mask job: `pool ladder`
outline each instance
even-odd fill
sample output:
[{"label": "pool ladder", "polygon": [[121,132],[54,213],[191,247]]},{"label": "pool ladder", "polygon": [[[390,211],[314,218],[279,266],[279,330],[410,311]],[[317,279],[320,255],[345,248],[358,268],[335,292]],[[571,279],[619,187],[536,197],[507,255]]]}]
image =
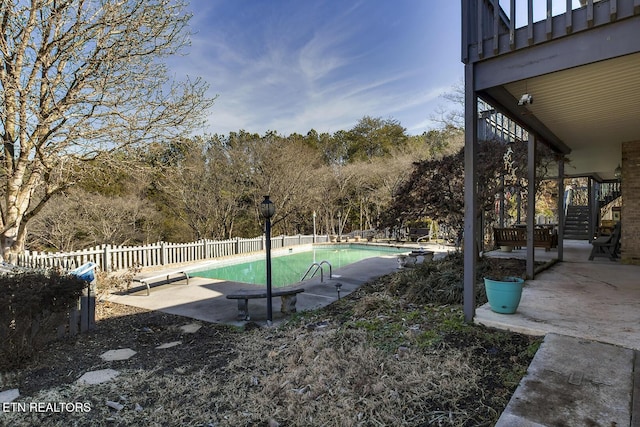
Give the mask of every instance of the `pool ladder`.
[{"label": "pool ladder", "polygon": [[308,278],[313,278],[319,270],[321,277],[321,282],[325,281],[324,280],[324,276],[323,274],[324,270],[322,266],[326,264],[329,268],[329,279],[333,278],[332,277],[332,266],[328,261],[324,260],[320,262],[313,262],[302,277],[300,281],[304,281],[311,272],[311,276]]}]

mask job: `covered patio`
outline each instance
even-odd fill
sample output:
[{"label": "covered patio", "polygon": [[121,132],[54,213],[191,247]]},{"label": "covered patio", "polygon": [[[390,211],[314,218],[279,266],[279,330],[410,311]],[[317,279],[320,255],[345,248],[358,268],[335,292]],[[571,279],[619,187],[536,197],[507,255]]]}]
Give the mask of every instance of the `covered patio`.
[{"label": "covered patio", "polygon": [[[640,340],[640,280],[640,266],[611,261],[605,256],[589,261],[592,244],[581,240],[564,240],[563,262],[557,262],[526,282],[516,314],[499,314],[492,311],[487,304],[477,309],[474,318],[475,323],[516,332],[546,336],[541,346],[496,426],[501,427],[528,425],[640,425],[640,381],[638,381]],[[521,249],[508,253],[493,251],[484,254],[490,257],[527,258],[527,249]],[[546,252],[540,247],[535,250],[535,261],[552,261],[557,258],[557,249]]]},{"label": "covered patio", "polygon": [[[475,323],[532,335],[544,335],[553,333],[612,344],[640,351],[640,266],[612,262],[606,257],[597,257],[592,262],[588,260],[592,245],[586,241],[564,240],[564,261],[557,263],[526,282],[520,304],[515,314],[499,314],[491,311],[487,303],[476,310]],[[497,257],[514,257],[526,259],[526,248],[508,253],[497,251],[488,252],[484,256]],[[549,261],[558,257],[555,250],[548,252],[538,247],[535,252],[535,261]]]},{"label": "covered patio", "polygon": [[[465,289],[464,308],[466,321],[491,313],[476,313],[475,302],[477,241],[483,239],[478,189],[478,148],[487,135],[483,131],[483,114],[489,112],[510,119],[528,132],[522,140],[527,149],[526,195],[536,195],[535,180],[556,180],[558,247],[548,255],[534,248],[537,214],[535,196],[529,198],[525,212],[527,276],[531,281],[520,308],[524,331],[550,332],[555,325],[586,337],[632,347],[633,335],[625,335],[635,328],[637,317],[631,317],[638,307],[634,287],[637,268],[627,264],[640,265],[640,218],[637,214],[640,203],[639,181],[640,139],[639,113],[640,75],[637,71],[640,63],[640,0],[583,0],[579,1],[543,0],[473,0],[462,2],[462,61],[465,66],[465,236],[475,236],[464,240]],[[621,222],[621,262],[607,264],[606,258],[588,262],[589,243],[603,226],[607,207],[599,201],[615,185],[615,198],[607,204],[617,203],[611,222]],[[589,179],[586,198],[579,206],[587,208],[588,228],[584,237],[584,254],[574,258],[573,235],[564,231],[568,229],[565,178]],[[543,145],[556,153],[557,169],[540,170],[535,166]],[[534,262],[553,255],[560,263],[539,275],[534,274]],[[547,288],[556,294],[537,293]],[[484,110],[483,102],[492,107]],[[488,129],[495,133],[497,125]]]}]

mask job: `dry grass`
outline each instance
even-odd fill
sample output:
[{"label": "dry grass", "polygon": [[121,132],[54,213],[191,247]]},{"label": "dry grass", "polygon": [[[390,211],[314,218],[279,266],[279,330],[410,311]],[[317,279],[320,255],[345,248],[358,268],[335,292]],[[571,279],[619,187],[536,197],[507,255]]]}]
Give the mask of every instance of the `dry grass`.
[{"label": "dry grass", "polygon": [[[446,410],[432,407],[434,402],[458,402],[465,394],[478,392],[478,378],[468,360],[469,356],[462,351],[435,352],[428,357],[407,347],[392,353],[370,346],[365,332],[356,329],[343,331],[328,326],[318,330],[296,330],[296,340],[290,341],[287,335],[273,336],[261,334],[260,339],[244,343],[243,353],[252,356],[237,358],[230,366],[238,379],[232,386],[243,405],[237,407],[231,420],[233,425],[244,425],[248,422],[257,424],[268,419],[285,422],[290,425],[339,425],[343,426],[366,425],[393,426],[427,424],[437,421],[468,418],[469,408],[453,408]],[[258,360],[254,359],[256,354],[263,356]]]},{"label": "dry grass", "polygon": [[[278,328],[247,327],[243,330],[207,323],[194,335],[182,334],[177,326],[189,323],[189,319],[112,305],[102,305],[103,315],[97,333],[81,337],[74,343],[53,345],[26,369],[6,379],[2,389],[17,387],[21,390],[20,402],[88,402],[92,410],[87,413],[0,413],[0,424],[16,426],[99,425],[194,426],[458,426],[493,425],[516,387],[539,343],[536,339],[465,324],[458,305],[416,304],[404,297],[386,293],[384,285],[393,277],[378,280],[326,308],[294,316],[289,323]],[[84,371],[109,367],[122,372],[115,380],[99,385],[78,385],[75,381]],[[107,349],[132,347],[139,353],[128,361],[102,362],[98,356]],[[184,344],[160,351],[155,349],[156,345],[180,339]],[[107,400],[124,405],[119,411],[107,406]]]}]

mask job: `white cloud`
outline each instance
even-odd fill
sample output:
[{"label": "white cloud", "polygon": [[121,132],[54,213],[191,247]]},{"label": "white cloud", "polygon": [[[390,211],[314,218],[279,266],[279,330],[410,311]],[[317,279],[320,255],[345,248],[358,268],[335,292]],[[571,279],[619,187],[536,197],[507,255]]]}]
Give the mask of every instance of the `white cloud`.
[{"label": "white cloud", "polygon": [[307,2],[282,2],[289,5],[300,5],[300,10],[277,11],[256,22],[243,21],[240,13],[238,22],[214,19],[224,2],[210,4],[201,0],[206,6],[194,16],[193,25],[197,27],[189,55],[171,62],[170,67],[179,77],[186,74],[202,76],[211,86],[211,96],[219,95],[209,118],[209,132],[226,133],[242,129],[260,134],[272,129],[286,135],[293,132],[304,133],[313,128],[320,132],[350,129],[364,115],[396,119],[412,133],[421,133],[430,122],[429,117],[442,93],[447,92],[460,78],[462,67],[461,63],[453,64],[456,73],[441,73],[448,81],[436,80],[429,67],[444,66],[421,57],[430,53],[421,51],[397,52],[403,47],[390,42],[394,34],[390,34],[369,40],[371,29],[380,26],[378,22],[367,26],[367,11],[371,3],[354,3],[346,10],[341,2],[327,2],[332,5],[331,14],[320,10],[325,3]]}]

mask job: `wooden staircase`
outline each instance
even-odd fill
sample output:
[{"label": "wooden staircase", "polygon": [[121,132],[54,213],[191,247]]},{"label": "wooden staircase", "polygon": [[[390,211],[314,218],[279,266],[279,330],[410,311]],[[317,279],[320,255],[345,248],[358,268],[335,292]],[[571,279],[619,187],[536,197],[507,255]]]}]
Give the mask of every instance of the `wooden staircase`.
[{"label": "wooden staircase", "polygon": [[568,206],[565,218],[564,235],[564,239],[579,240],[589,240],[589,206],[577,206]]}]

